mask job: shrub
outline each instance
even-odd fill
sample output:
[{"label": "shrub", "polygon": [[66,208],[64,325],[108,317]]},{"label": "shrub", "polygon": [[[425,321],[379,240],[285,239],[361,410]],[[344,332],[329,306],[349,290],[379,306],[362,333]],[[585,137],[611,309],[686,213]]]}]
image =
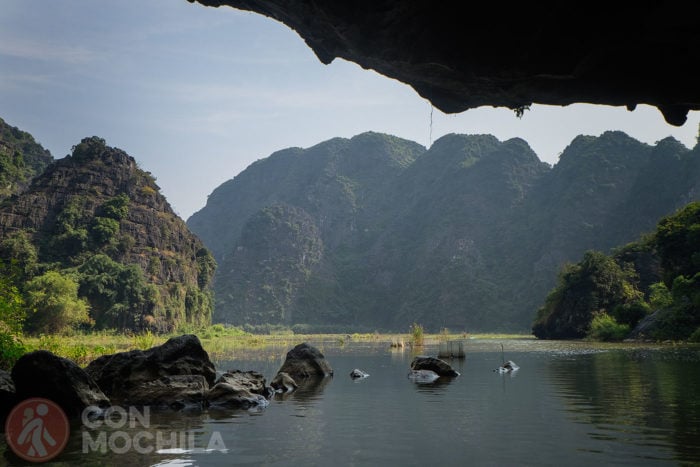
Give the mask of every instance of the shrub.
[{"label": "shrub", "polygon": [[590,330],[587,337],[594,340],[605,341],[621,341],[630,333],[630,327],[626,324],[620,324],[612,317],[606,313],[597,313],[594,317],[591,323]]},{"label": "shrub", "polygon": [[9,370],[14,364],[27,350],[21,341],[15,336],[7,332],[0,332],[0,369]]},{"label": "shrub", "polygon": [[415,323],[413,323],[410,328],[411,341],[412,345],[417,346],[422,346],[424,343],[424,330],[422,325]]}]

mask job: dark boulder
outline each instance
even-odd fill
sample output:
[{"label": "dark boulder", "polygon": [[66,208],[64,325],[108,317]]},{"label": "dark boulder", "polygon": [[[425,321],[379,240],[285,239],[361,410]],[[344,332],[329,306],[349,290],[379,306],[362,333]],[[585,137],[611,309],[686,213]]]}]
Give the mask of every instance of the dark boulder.
[{"label": "dark boulder", "polygon": [[317,376],[324,377],[333,376],[333,370],[321,352],[316,348],[306,343],[303,343],[296,346],[287,353],[285,361],[278,372],[285,372],[296,380],[298,378],[305,378]]},{"label": "dark boulder", "polygon": [[189,407],[204,407],[209,386],[203,375],[173,375],[171,376],[164,376],[158,379],[144,383],[131,389],[128,395],[122,399],[121,403],[128,405],[145,405],[165,408],[178,409]]},{"label": "dark boulder", "polygon": [[411,370],[430,370],[441,376],[455,377],[461,375],[452,368],[449,364],[442,360],[434,357],[422,356],[416,356],[411,364]]},{"label": "dark boulder", "polygon": [[15,387],[11,377],[11,374],[3,370],[0,370],[0,431],[4,431],[5,421],[10,412],[18,401],[16,397]]},{"label": "dark boulder", "polygon": [[40,350],[23,355],[15,364],[11,373],[14,382],[17,400],[22,400],[32,397],[39,397],[51,400],[60,406],[69,417],[80,417],[84,409],[89,406],[106,407],[110,405],[110,401],[90,375],[72,361],[55,355],[45,350]]},{"label": "dark boulder", "polygon": [[122,403],[130,398],[130,394],[137,388],[145,384],[165,377],[183,375],[202,376],[208,385],[212,386],[216,377],[215,368],[196,335],[183,335],[177,337],[173,337],[163,344],[144,351],[136,350],[99,357],[88,365],[85,370],[97,383],[108,396],[114,400]]}]

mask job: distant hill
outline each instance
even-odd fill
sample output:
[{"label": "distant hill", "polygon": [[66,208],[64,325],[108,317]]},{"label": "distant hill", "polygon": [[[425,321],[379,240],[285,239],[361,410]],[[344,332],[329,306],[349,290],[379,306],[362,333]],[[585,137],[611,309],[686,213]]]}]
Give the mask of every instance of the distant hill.
[{"label": "distant hill", "polygon": [[32,178],[41,173],[54,160],[50,152],[37,143],[30,134],[8,124],[0,117],[0,200],[20,191],[28,185]]},{"label": "distant hill", "polygon": [[[151,174],[140,169],[134,159],[120,149],[107,146],[100,137],[84,138],[74,149],[72,155],[52,162],[24,189],[0,202],[0,257],[5,265],[18,263],[26,282],[49,271],[57,271],[79,283],[79,296],[88,300],[92,320],[98,328],[169,330],[180,324],[209,323],[212,309],[210,283],[216,264],[204,245],[173,212]],[[20,150],[20,159],[33,160]]]},{"label": "distant hill", "polygon": [[210,247],[220,265],[213,283],[216,295],[215,320],[237,324],[262,323],[332,325],[371,329],[404,330],[415,320],[430,329],[529,331],[536,311],[556,281],[558,271],[564,263],[578,261],[583,252],[593,248],[605,251],[638,238],[641,233],[653,230],[659,218],[700,197],[700,155],[669,137],[651,146],[635,140],[620,132],[607,132],[598,137],[578,136],[565,150],[554,168],[540,161],[523,139],[500,141],[490,135],[445,135],[427,149],[411,141],[376,133],[365,133],[349,139],[336,138],[307,149],[289,148],[254,163],[237,176],[212,192],[205,207],[187,220],[188,226]]}]

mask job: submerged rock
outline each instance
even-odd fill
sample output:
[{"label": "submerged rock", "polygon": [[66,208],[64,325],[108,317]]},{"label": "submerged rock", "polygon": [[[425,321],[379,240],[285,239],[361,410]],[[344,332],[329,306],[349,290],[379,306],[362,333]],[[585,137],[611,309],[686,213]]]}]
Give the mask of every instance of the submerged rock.
[{"label": "submerged rock", "polygon": [[236,387],[247,390],[252,393],[267,396],[270,392],[270,388],[266,385],[266,381],[263,375],[260,372],[252,371],[230,370],[220,376],[215,383],[216,384],[224,382]]},{"label": "submerged rock", "polygon": [[221,408],[238,408],[247,409],[253,407],[266,407],[269,403],[267,397],[272,395],[272,390],[266,386],[266,381],[262,374],[254,371],[247,371],[233,370],[225,373],[219,377],[214,385],[209,391],[206,397],[207,403],[211,406]]},{"label": "submerged rock", "polygon": [[106,407],[110,405],[110,401],[92,377],[75,363],[65,358],[59,357],[46,350],[38,350],[24,355],[18,359],[13,368],[11,374],[14,382],[17,401],[33,397],[39,397],[48,399],[59,405],[69,417],[79,417],[84,409],[89,406]]},{"label": "submerged rock", "polygon": [[455,377],[461,375],[452,368],[449,364],[442,360],[434,357],[422,356],[416,356],[411,364],[411,370],[430,370],[434,372],[439,376]]},{"label": "submerged rock", "polygon": [[513,372],[519,370],[520,367],[512,361],[508,360],[501,366],[494,370],[495,371],[500,373],[504,373]]},{"label": "submerged rock", "polygon": [[350,374],[351,378],[356,379],[363,379],[368,377],[370,375],[359,369],[353,369]]},{"label": "submerged rock", "polygon": [[333,370],[321,352],[316,348],[306,343],[303,343],[296,346],[287,353],[285,361],[282,366],[278,371],[278,373],[282,372],[286,373],[295,379],[312,377],[316,376],[325,377],[333,375]]},{"label": "submerged rock", "polygon": [[88,365],[85,370],[97,383],[102,390],[111,398],[121,403],[129,403],[132,392],[145,384],[166,377],[181,375],[201,375],[210,387],[214,384],[216,376],[215,368],[206,351],[202,348],[201,343],[196,335],[183,335],[177,337],[173,337],[163,344],[144,351],[136,350],[99,357]]},{"label": "submerged rock", "polygon": [[417,383],[432,383],[440,377],[438,374],[431,370],[424,370],[411,370],[408,375],[408,378]]}]

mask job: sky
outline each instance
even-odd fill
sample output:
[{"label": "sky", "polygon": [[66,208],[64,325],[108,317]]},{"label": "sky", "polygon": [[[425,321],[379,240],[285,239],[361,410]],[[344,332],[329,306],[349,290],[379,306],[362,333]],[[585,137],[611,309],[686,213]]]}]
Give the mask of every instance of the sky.
[{"label": "sky", "polygon": [[517,136],[526,140],[542,161],[555,165],[561,153],[578,134],[595,135],[616,129],[649,144],[671,135],[689,147],[695,146],[700,120],[700,112],[690,112],[688,122],[682,127],[669,126],[655,107],[639,106],[632,113],[623,108],[578,104],[565,107],[535,105],[520,118],[510,109],[483,107],[456,114],[443,114],[407,85],[341,59],[324,66],[294,31],[270,18],[225,7],[214,9],[180,0],[0,0],[0,115],[6,122],[32,134],[56,159],[63,158],[83,137],[98,136],[134,157],[141,168],[152,173],[175,212],[185,220],[205,205],[209,194],[220,184],[234,177],[253,162],[287,147],[309,147],[335,137],[350,137],[368,131],[387,133],[417,142],[427,147],[444,134],[492,134],[503,141]]}]

